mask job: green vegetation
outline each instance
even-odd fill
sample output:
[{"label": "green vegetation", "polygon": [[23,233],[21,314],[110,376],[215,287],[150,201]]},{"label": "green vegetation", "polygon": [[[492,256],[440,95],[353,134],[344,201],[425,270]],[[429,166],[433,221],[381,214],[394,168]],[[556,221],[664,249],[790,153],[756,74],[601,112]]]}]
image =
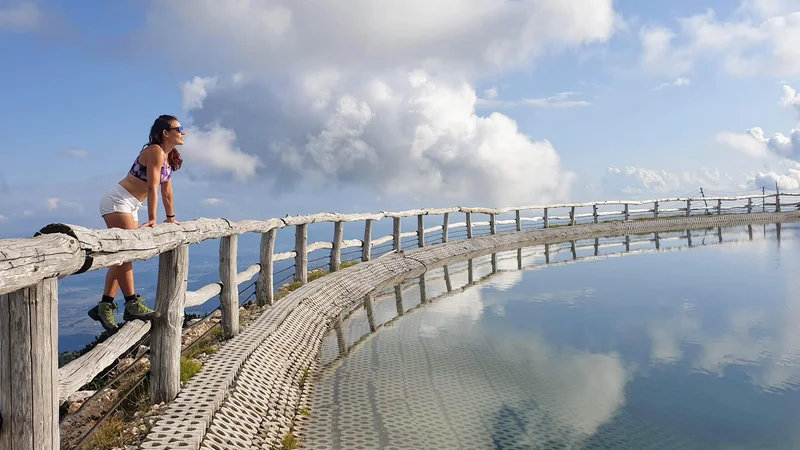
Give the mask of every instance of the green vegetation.
[{"label": "green vegetation", "polygon": [[282,438],[281,443],[280,450],[294,450],[300,448],[299,442],[294,436],[291,430]]},{"label": "green vegetation", "polygon": [[299,382],[299,388],[302,390],[304,387],[308,377],[309,371],[308,367],[304,367]]},{"label": "green vegetation", "polygon": [[125,429],[125,423],[121,418],[116,415],[112,415],[96,430],[84,448],[91,450],[105,450],[122,447],[124,446],[124,440],[123,433]]},{"label": "green vegetation", "polygon": [[180,378],[182,383],[185,383],[194,376],[202,370],[202,365],[199,361],[182,356],[180,362]]}]

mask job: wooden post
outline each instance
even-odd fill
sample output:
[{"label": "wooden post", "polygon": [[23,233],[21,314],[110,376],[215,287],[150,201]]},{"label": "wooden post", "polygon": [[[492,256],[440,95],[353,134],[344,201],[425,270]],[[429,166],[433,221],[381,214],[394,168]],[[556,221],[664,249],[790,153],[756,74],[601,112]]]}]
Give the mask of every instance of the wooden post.
[{"label": "wooden post", "polygon": [[691,215],[691,201],[692,200],[688,199],[686,201],[686,209],[685,216],[688,217]]},{"label": "wooden post", "polygon": [[446,243],[448,240],[449,215],[449,214],[450,213],[444,213],[443,216],[443,222],[442,239],[442,243]]},{"label": "wooden post", "polygon": [[520,210],[516,210],[515,213],[516,231],[520,231],[522,230],[521,219],[521,212]]},{"label": "wooden post", "polygon": [[721,215],[722,201],[723,200],[717,200],[717,209],[718,215]]},{"label": "wooden post", "polygon": [[576,242],[577,241],[573,240],[571,242],[571,252],[573,260],[576,260],[577,258],[576,246]]},{"label": "wooden post", "polygon": [[775,181],[775,185],[776,193],[775,195],[776,199],[776,212],[781,212],[780,195],[779,189],[777,181]]},{"label": "wooden post", "polygon": [[330,266],[331,272],[339,271],[341,264],[341,255],[343,236],[343,222],[337,221],[334,225],[334,234],[332,247],[331,251],[330,262]]},{"label": "wooden post", "polygon": [[593,221],[594,223],[598,223],[599,219],[598,212],[598,206],[599,205],[595,204],[593,206]]},{"label": "wooden post", "polygon": [[342,315],[338,314],[335,319],[334,323],[334,327],[337,338],[338,349],[340,357],[346,356],[347,352],[346,342],[346,338],[344,334],[342,320]]},{"label": "wooden post", "polygon": [[687,232],[687,240],[688,246],[692,247],[692,237],[691,232],[690,230],[686,230]]},{"label": "wooden post", "polygon": [[402,289],[400,284],[394,286],[395,297],[396,303],[396,309],[398,316],[402,316],[404,313],[402,293]]},{"label": "wooden post", "polygon": [[629,206],[630,205],[626,204],[624,206],[624,220],[629,220]]},{"label": "wooden post", "polygon": [[660,249],[660,237],[658,232],[655,232],[654,235],[654,239],[656,251]]},{"label": "wooden post", "polygon": [[498,269],[498,262],[497,253],[492,253],[491,256],[491,267],[492,273],[496,273]]},{"label": "wooden post", "polygon": [[544,208],[543,211],[543,228],[549,228],[549,221],[548,212],[548,208]]},{"label": "wooden post", "polygon": [[401,218],[396,216],[393,220],[393,249],[399,252],[401,249]]},{"label": "wooden post", "polygon": [[0,414],[2,418],[0,429],[0,450],[59,450],[60,444],[58,390],[58,287],[57,278],[48,278],[33,285],[11,293],[0,295]]},{"label": "wooden post", "polygon": [[421,248],[425,246],[424,237],[424,216],[421,214],[417,216],[417,227],[418,243],[418,247]]},{"label": "wooden post", "polygon": [[465,215],[466,219],[467,237],[469,239],[473,237],[472,228],[472,222],[471,213],[466,211]]},{"label": "wooden post", "polygon": [[595,238],[594,243],[594,256],[598,256],[599,254],[599,238]]},{"label": "wooden post", "polygon": [[625,238],[625,247],[626,251],[630,251],[630,235],[626,235]]},{"label": "wooden post", "polygon": [[489,214],[490,232],[491,236],[497,234],[496,223],[496,214],[492,213],[493,214]]},{"label": "wooden post", "polygon": [[718,238],[718,242],[721,244],[723,241],[722,229],[723,228],[719,227],[717,229]]},{"label": "wooden post", "polygon": [[425,278],[424,274],[420,275],[419,279],[420,297],[420,302],[422,303],[426,303],[427,301],[426,289]]},{"label": "wooden post", "polygon": [[474,263],[473,259],[469,259],[468,262],[468,284],[470,284],[471,285],[474,281]]},{"label": "wooden post", "polygon": [[273,257],[276,233],[276,229],[272,229],[261,235],[260,252],[260,268],[257,280],[256,301],[259,306],[272,305],[274,301],[274,291],[273,287],[274,281],[274,266]]},{"label": "wooden post", "polygon": [[545,244],[544,246],[545,260],[546,264],[549,264],[550,262],[550,244]]},{"label": "wooden post", "polygon": [[[180,364],[184,310],[188,280],[189,250],[187,243],[172,250],[160,254],[155,304],[155,311],[160,312],[160,317],[152,321],[151,332],[150,378],[149,382],[150,398],[153,405],[162,402],[168,403],[176,398],[180,390]],[[223,282],[223,292],[220,299],[229,299],[230,294],[224,289],[231,284],[225,281],[225,271],[230,268],[229,259],[231,255],[228,249],[233,248],[233,267],[235,280],[236,249],[237,235],[223,238],[220,259],[221,274]],[[235,307],[232,315],[230,310],[223,309],[223,327],[227,316],[235,315],[235,324],[238,331],[238,295],[233,298]],[[234,283],[233,292],[238,288]],[[221,300],[221,305],[226,303]]]},{"label": "wooden post", "polygon": [[570,214],[569,212],[570,220],[570,225],[573,226],[576,224],[575,215],[575,208],[573,205],[570,209]]},{"label": "wooden post", "polygon": [[222,287],[220,297],[221,323],[224,335],[231,338],[239,333],[239,306],[238,285],[236,281],[238,272],[237,266],[238,248],[238,235],[222,236],[220,243],[220,249],[219,268]]},{"label": "wooden post", "polygon": [[362,244],[362,261],[365,262],[371,259],[371,245],[372,231],[371,233],[372,225],[372,219],[366,219],[365,224],[364,238]]},{"label": "wooden post", "polygon": [[659,205],[658,201],[654,201],[654,219],[657,218],[658,218],[658,209]]},{"label": "wooden post", "polygon": [[522,270],[523,268],[523,261],[522,248],[518,248],[517,251],[517,266],[518,270]]},{"label": "wooden post", "polygon": [[307,251],[307,224],[296,225],[295,254],[295,267],[294,280],[303,284],[307,283],[308,279],[308,271],[307,262],[308,258]]},{"label": "wooden post", "polygon": [[748,198],[748,202],[747,211],[748,213],[752,213],[752,207],[753,205],[752,198]]},{"label": "wooden post", "polygon": [[373,299],[369,293],[364,296],[364,305],[366,310],[368,322],[369,323],[370,331],[373,332],[377,329],[374,318],[374,314]]},{"label": "wooden post", "polygon": [[450,275],[449,270],[449,266],[444,265],[446,266],[443,267],[444,276],[447,292],[451,292],[452,290],[452,284]]}]

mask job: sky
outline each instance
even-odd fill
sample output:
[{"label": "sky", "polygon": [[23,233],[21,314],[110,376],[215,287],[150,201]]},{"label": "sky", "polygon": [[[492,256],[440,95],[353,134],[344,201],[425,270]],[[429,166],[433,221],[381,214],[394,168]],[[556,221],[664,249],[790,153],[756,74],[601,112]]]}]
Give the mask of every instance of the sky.
[{"label": "sky", "polygon": [[101,196],[123,177],[146,141],[150,126],[159,114],[175,114],[186,128],[186,144],[180,148],[185,164],[173,177],[177,219],[214,218],[255,219],[321,212],[367,212],[456,205],[497,207],[570,201],[652,198],[693,193],[702,187],[707,194],[750,194],[764,188],[800,191],[800,45],[800,0],[435,0],[228,0],[114,1],[0,0],[0,180],[0,238],[29,236],[49,222],[104,227],[98,208]]}]

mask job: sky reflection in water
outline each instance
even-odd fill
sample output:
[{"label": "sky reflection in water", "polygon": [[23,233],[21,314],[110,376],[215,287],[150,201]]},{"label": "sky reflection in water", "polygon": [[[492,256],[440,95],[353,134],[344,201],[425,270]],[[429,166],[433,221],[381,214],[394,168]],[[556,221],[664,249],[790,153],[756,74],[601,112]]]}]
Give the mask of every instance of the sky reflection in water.
[{"label": "sky reflection in water", "polygon": [[588,240],[556,246],[523,249],[520,272],[517,251],[498,254],[495,274],[489,256],[472,261],[472,280],[481,284],[454,293],[469,283],[468,262],[460,263],[425,274],[424,305],[417,279],[404,283],[399,308],[394,289],[373,299],[374,325],[384,325],[373,334],[363,304],[345,319],[340,335],[349,353],[342,359],[336,329],[327,334],[320,359],[322,369],[312,401],[310,423],[304,437],[309,448],[572,448],[779,449],[800,448],[800,431],[795,423],[800,411],[800,298],[798,224],[722,228],[722,244],[716,230],[692,231],[692,248],[687,248],[687,232],[660,234],[658,253],[652,235],[632,237],[627,254],[624,237],[605,241]]}]

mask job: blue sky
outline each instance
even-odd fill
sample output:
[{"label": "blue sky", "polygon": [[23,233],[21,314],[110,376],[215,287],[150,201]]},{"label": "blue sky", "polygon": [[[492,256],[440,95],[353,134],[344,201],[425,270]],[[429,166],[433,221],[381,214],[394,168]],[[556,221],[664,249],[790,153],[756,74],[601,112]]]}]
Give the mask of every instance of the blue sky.
[{"label": "blue sky", "polygon": [[[783,87],[800,88],[800,49],[800,2],[795,0],[699,1],[592,0],[504,2],[473,0],[455,10],[453,0],[435,2],[388,0],[381,9],[368,9],[363,2],[204,1],[74,2],[0,0],[0,129],[4,164],[0,168],[0,237],[27,237],[47,223],[59,221],[100,228],[98,205],[101,195],[123,176],[145,141],[153,119],[163,113],[178,115],[189,130],[182,152],[187,165],[175,175],[176,207],[181,220],[199,217],[259,218],[324,211],[351,212],[467,204],[493,206],[566,200],[663,196],[688,192],[702,186],[713,192],[746,192],[779,181],[783,189],[800,189],[797,171],[800,136],[790,137],[800,118],[800,98]],[[661,51],[652,44],[668,29],[676,36]],[[765,140],[747,132],[755,127],[763,128]]]}]

